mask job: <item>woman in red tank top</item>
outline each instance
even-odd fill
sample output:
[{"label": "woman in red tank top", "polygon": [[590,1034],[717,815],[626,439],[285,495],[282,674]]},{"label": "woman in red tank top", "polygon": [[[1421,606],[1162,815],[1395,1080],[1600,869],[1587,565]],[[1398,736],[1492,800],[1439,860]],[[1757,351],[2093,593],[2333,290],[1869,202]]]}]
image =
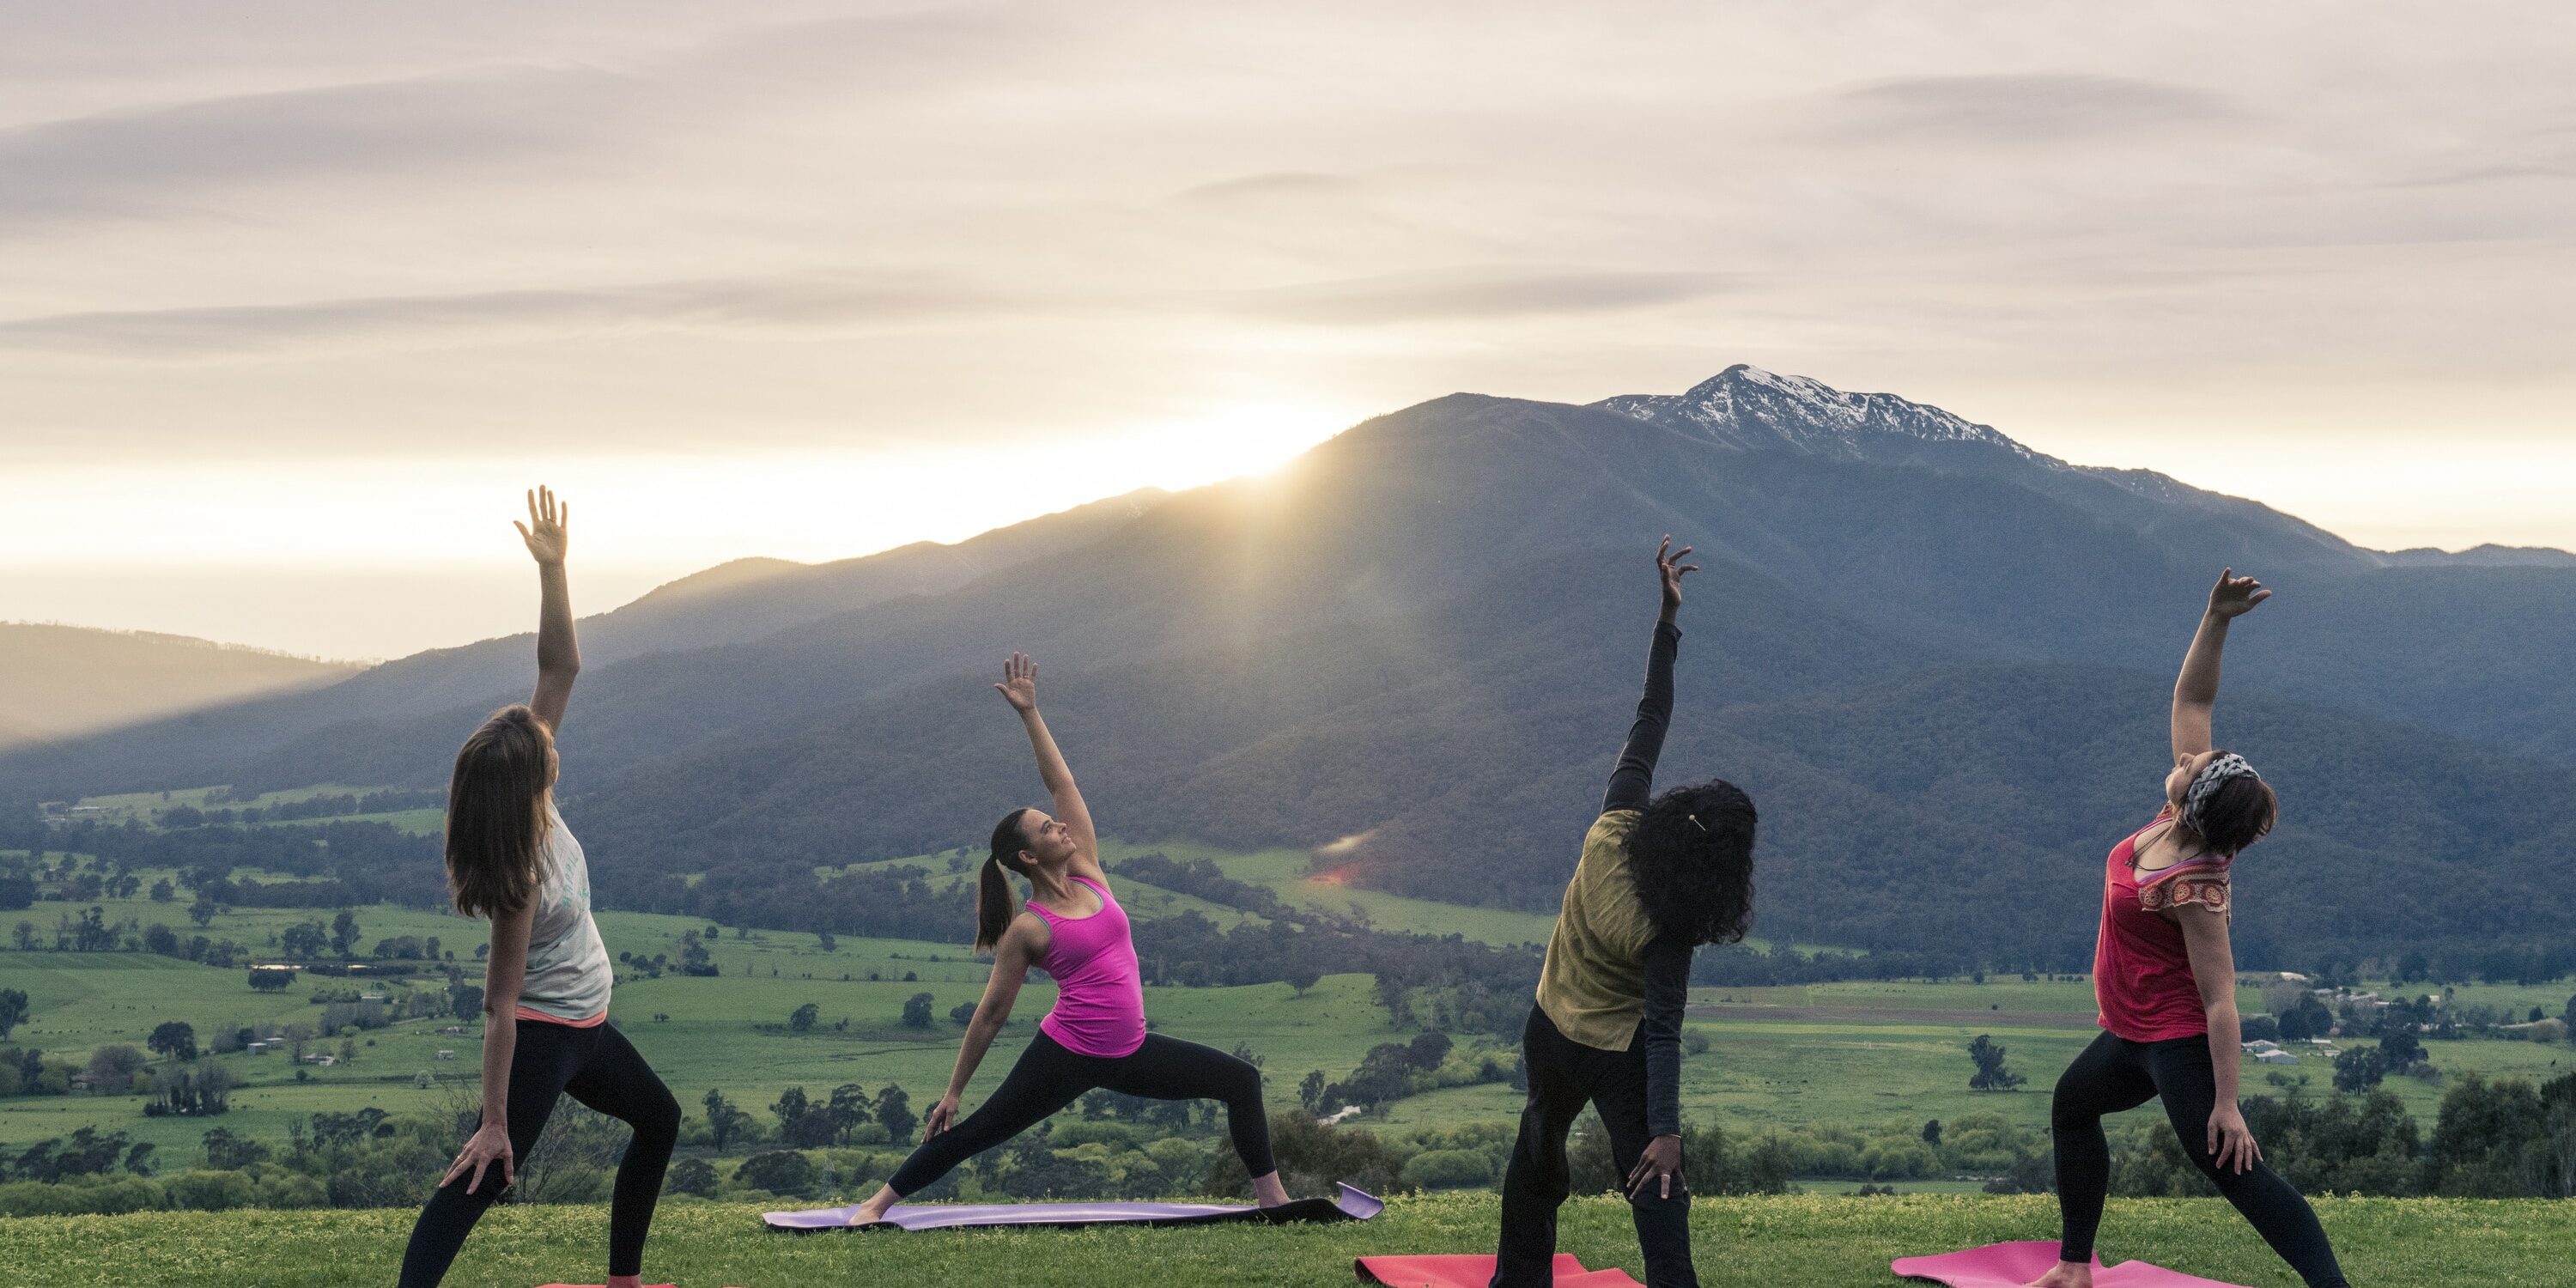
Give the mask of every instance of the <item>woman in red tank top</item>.
[{"label": "woman in red tank top", "polygon": [[2271,829],[2277,810],[2272,790],[2242,757],[2213,746],[2212,719],[2228,626],[2272,594],[2252,578],[2236,578],[2229,568],[2214,586],[2174,690],[2170,721],[2174,761],[2164,781],[2164,805],[2152,821],[2114,846],[2106,861],[2094,972],[2101,1035],[2071,1064],[2054,1089],[2052,1125],[2062,1221],[2060,1263],[2031,1288],[2091,1288],[2094,1244],[2109,1183],[2110,1159],[2101,1118],[2160,1098],[2186,1155],[2312,1288],[2349,1288],[2315,1213],[2294,1188],[2267,1167],[2237,1104],[2241,1037],[2229,930],[2232,866],[2239,854]]}]

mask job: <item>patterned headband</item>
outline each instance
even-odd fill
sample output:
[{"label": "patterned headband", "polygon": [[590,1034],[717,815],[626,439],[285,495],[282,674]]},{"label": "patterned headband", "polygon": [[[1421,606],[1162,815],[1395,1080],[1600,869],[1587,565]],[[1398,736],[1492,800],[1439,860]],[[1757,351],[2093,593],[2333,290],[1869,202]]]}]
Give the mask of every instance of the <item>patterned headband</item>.
[{"label": "patterned headband", "polygon": [[2254,778],[2259,780],[2260,776],[2242,756],[2231,752],[2217,756],[2201,769],[2187,789],[2180,813],[2180,823],[2195,834],[2206,836],[2206,811],[2219,789],[2229,782],[2241,778]]}]

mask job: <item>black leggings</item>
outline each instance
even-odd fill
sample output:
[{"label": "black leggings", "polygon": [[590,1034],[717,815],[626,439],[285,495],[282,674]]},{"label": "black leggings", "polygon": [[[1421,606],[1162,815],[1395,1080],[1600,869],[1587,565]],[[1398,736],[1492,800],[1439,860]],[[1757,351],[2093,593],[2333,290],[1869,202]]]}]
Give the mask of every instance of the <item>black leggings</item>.
[{"label": "black leggings", "polygon": [[2259,1162],[2243,1173],[2221,1169],[2207,1147],[2208,1122],[2217,1100],[2210,1044],[2205,1036],[2136,1043],[2104,1032],[2072,1063],[2056,1085],[2052,1107],[2056,1182],[2062,1208],[2062,1260],[2084,1263],[2092,1258],[2110,1178],[2110,1155],[2100,1119],[2160,1097],[2186,1155],[2311,1288],[2343,1288],[2347,1284],[2327,1238],[2311,1207],[2288,1182]]},{"label": "black leggings", "polygon": [[1095,1089],[1160,1100],[1215,1099],[1225,1103],[1232,1142],[1251,1176],[1258,1178],[1275,1170],[1258,1069],[1243,1060],[1205,1046],[1150,1033],[1138,1049],[1124,1057],[1106,1058],[1075,1054],[1041,1031],[1035,1036],[998,1089],[977,1110],[917,1147],[888,1183],[898,1196],[919,1193],[973,1155],[1001,1144]]},{"label": "black leggings", "polygon": [[[1544,1288],[1551,1283],[1558,1210],[1572,1187],[1566,1148],[1569,1133],[1587,1102],[1596,1109],[1608,1135],[1613,1164],[1623,1184],[1649,1140],[1646,1056],[1642,1023],[1624,1053],[1582,1045],[1563,1035],[1539,1007],[1531,1007],[1522,1036],[1529,1095],[1504,1180],[1496,1271],[1489,1288]],[[1654,1183],[1628,1201],[1643,1255],[1648,1288],[1697,1288],[1688,1230],[1689,1195],[1681,1177],[1675,1175],[1669,1197]]]},{"label": "black leggings", "polygon": [[[634,1133],[616,1175],[611,1208],[609,1274],[640,1274],[642,1250],[681,1119],[680,1105],[623,1034],[607,1021],[589,1028],[522,1020],[517,1023],[507,1102],[512,1156],[523,1166],[561,1094],[630,1125]],[[404,1255],[400,1288],[430,1288],[439,1283],[475,1223],[506,1187],[497,1161],[472,1193],[466,1189],[470,1174],[438,1189],[420,1215]]]}]

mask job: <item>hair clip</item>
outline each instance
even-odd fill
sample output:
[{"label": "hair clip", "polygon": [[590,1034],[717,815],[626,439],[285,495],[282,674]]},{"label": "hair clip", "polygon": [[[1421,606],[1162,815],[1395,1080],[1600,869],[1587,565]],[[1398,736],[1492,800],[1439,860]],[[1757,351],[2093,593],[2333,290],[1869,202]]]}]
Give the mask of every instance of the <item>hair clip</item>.
[{"label": "hair clip", "polygon": [[1688,816],[1688,819],[1698,828],[1705,833],[1707,830],[1695,813]]}]

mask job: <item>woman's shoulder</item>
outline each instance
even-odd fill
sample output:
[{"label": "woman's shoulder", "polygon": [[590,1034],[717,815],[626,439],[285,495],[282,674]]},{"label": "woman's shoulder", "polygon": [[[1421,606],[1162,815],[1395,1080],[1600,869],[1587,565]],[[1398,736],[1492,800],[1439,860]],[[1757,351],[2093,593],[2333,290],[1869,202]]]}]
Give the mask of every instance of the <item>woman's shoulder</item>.
[{"label": "woman's shoulder", "polygon": [[1052,929],[1046,918],[1033,903],[1024,905],[1008,925],[1004,933],[1005,939],[1016,937],[1032,955],[1041,955],[1051,945]]},{"label": "woman's shoulder", "polygon": [[1623,838],[1637,826],[1643,815],[1643,811],[1632,808],[1604,810],[1587,831],[1586,843],[1590,844],[1600,840],[1615,840]]},{"label": "woman's shoulder", "polygon": [[537,846],[537,854],[541,863],[550,868],[562,867],[584,858],[584,851],[577,837],[570,828],[550,798],[545,809],[545,826]]},{"label": "woman's shoulder", "polygon": [[2224,864],[2206,865],[2187,863],[2169,869],[2156,880],[2140,885],[2139,894],[2142,911],[2164,912],[2194,905],[2203,907],[2224,917],[2232,914],[2232,882]]}]

